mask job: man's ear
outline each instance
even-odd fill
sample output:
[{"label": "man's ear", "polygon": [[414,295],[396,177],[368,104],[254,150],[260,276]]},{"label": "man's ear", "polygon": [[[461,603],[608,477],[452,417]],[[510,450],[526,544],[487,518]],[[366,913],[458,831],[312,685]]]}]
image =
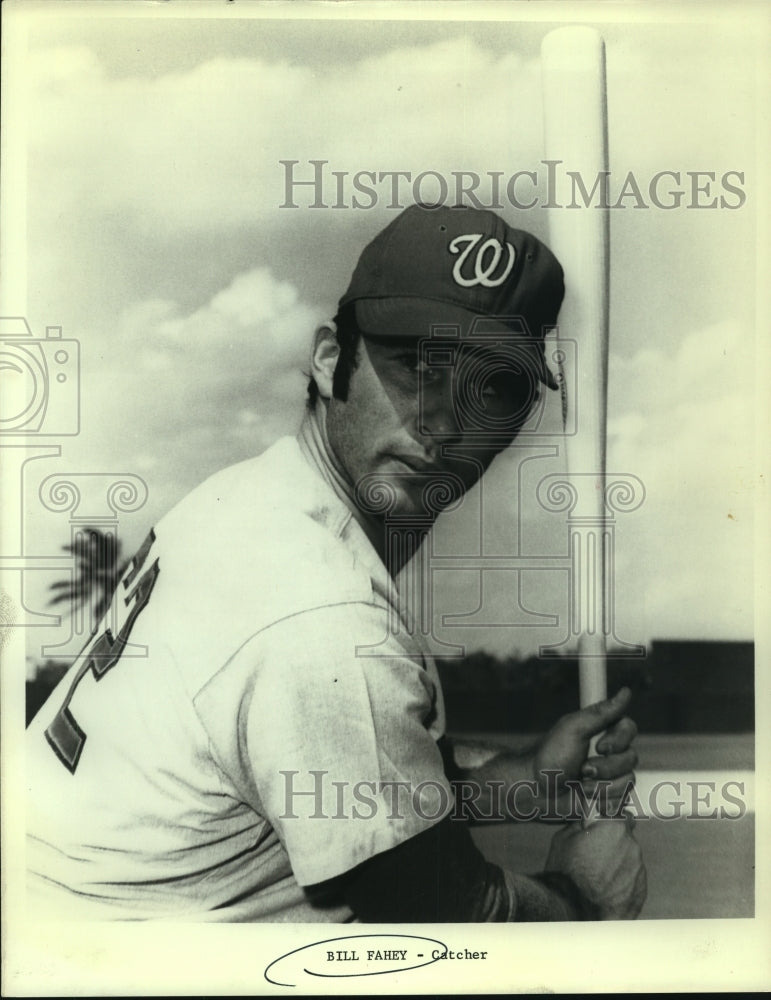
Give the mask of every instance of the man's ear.
[{"label": "man's ear", "polygon": [[311,369],[311,374],[317,384],[321,398],[330,399],[333,394],[333,381],[335,369],[339,358],[340,348],[337,340],[335,323],[331,320],[319,326],[314,336],[310,365]]}]

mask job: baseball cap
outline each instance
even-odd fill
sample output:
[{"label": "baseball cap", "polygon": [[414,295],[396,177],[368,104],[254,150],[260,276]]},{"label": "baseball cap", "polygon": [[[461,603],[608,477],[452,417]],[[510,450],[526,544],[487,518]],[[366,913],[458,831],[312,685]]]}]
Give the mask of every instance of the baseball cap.
[{"label": "baseball cap", "polygon": [[454,327],[463,341],[472,341],[482,329],[487,338],[494,329],[499,341],[531,345],[539,378],[552,388],[558,387],[543,358],[545,330],[555,325],[564,294],[563,268],[545,245],[529,232],[513,228],[492,211],[460,206],[452,207],[415,204],[405,209],[363,250],[339,307],[354,302],[357,322],[364,335],[429,337],[439,327]]}]

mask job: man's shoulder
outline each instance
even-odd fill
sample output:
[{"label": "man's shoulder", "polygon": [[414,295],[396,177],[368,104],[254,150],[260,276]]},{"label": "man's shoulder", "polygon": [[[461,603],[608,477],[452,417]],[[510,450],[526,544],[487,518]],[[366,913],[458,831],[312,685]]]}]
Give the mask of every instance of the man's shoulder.
[{"label": "man's shoulder", "polygon": [[197,691],[253,637],[288,619],[297,620],[307,610],[350,603],[369,604],[375,592],[370,572],[350,544],[346,527],[353,516],[305,461],[294,439],[280,439],[265,454],[216,473],[193,491],[156,525],[153,552],[159,569],[152,597],[136,624],[136,640],[171,653],[191,694]]},{"label": "man's shoulder", "polygon": [[182,535],[211,526],[224,535],[243,532],[245,543],[250,536],[279,528],[292,528],[295,533],[322,523],[333,533],[341,533],[350,514],[303,458],[297,440],[292,437],[282,437],[261,454],[218,471],[203,481],[175,506],[159,523],[159,531],[168,535]]},{"label": "man's shoulder", "polygon": [[232,597],[230,581],[247,596],[248,592],[265,603],[296,606],[304,599],[318,606],[328,594],[330,600],[368,599],[371,582],[351,546],[349,527],[353,515],[302,457],[296,438],[281,438],[261,455],[224,469],[205,480],[158,523],[156,533],[168,569],[202,581],[210,592],[218,588]]}]

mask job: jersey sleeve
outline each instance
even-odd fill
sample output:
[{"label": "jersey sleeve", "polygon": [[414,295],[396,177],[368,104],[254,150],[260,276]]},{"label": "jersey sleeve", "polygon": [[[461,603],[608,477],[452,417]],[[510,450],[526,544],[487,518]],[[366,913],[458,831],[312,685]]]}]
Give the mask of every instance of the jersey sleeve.
[{"label": "jersey sleeve", "polygon": [[[226,770],[254,809],[268,820],[287,851],[297,883],[305,886],[328,880],[401,843],[439,822],[452,806],[453,795],[437,744],[445,722],[436,672],[415,647],[410,636],[389,627],[389,611],[373,604],[353,602],[318,608],[288,617],[255,635],[199,695],[195,702]],[[221,714],[227,705],[237,705],[237,717],[227,720]]]}]

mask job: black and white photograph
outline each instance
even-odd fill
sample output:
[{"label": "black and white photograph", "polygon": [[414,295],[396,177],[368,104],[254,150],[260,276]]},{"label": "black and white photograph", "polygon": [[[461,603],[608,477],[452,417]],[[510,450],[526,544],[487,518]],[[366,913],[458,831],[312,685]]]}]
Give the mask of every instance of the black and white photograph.
[{"label": "black and white photograph", "polygon": [[768,833],[768,244],[769,8],[761,3],[308,2],[279,4],[257,0],[7,0],[3,5],[0,370],[3,867],[3,996],[101,996],[733,991],[771,987]]}]

